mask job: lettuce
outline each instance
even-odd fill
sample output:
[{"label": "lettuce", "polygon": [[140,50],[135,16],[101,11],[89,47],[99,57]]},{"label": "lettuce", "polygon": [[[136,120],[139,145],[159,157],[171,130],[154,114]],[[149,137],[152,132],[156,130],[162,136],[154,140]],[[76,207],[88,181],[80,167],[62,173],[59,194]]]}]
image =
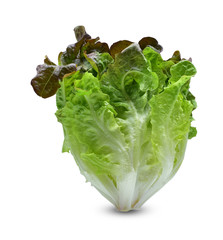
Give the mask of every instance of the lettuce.
[{"label": "lettuce", "polygon": [[51,69],[51,79],[54,75],[54,82],[42,71],[40,75],[37,68],[37,75],[32,81],[32,85],[37,94],[43,97],[48,97],[56,93],[56,100],[57,108],[56,117],[63,127],[64,135],[63,152],[71,152],[81,172],[90,183],[105,197],[121,211],[127,211],[140,208],[145,202],[174,176],[183,161],[187,140],[196,135],[196,128],[190,126],[193,120],[192,112],[196,107],[196,100],[189,90],[190,79],[196,74],[196,70],[190,60],[181,59],[179,51],[176,51],[170,59],[164,61],[160,54],[162,48],[154,38],[148,37],[144,38],[136,44],[126,40],[115,43],[109,48],[107,44],[99,42],[99,38],[93,39],[86,33],[82,26],[75,28],[78,43],[68,46],[67,51],[59,53],[59,66],[55,65],[48,59],[40,69]]}]

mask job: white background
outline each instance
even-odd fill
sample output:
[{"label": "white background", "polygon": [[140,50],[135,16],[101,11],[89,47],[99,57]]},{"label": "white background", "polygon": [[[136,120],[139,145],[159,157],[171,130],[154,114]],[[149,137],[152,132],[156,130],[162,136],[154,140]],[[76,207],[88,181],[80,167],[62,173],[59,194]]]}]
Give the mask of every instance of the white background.
[{"label": "white background", "polygon": [[[189,0],[149,1],[101,1],[91,0],[79,1],[16,0],[1,2],[0,11],[0,70],[0,225],[0,240],[52,240],[95,239],[99,240],[122,239],[153,239],[190,240],[206,239],[223,240],[223,235],[223,156],[222,152],[223,146],[223,102],[222,97],[223,89],[222,30],[223,14],[220,0],[204,1]],[[85,25],[88,32],[94,37],[100,36],[101,40],[110,43],[123,39],[136,41],[145,36],[152,36],[158,39],[164,50],[162,54],[166,60],[178,48],[185,58],[192,57],[198,73],[191,83],[191,90],[197,99],[198,109],[194,112],[195,122],[198,132],[197,137],[189,142],[182,167],[173,179],[138,211],[127,213],[119,213],[82,177],[71,155],[61,153],[63,137],[62,128],[53,114],[56,110],[55,97],[44,100],[35,95],[30,85],[30,81],[36,74],[36,65],[42,63],[45,55],[56,62],[58,53],[75,41],[73,28],[80,24]]]}]

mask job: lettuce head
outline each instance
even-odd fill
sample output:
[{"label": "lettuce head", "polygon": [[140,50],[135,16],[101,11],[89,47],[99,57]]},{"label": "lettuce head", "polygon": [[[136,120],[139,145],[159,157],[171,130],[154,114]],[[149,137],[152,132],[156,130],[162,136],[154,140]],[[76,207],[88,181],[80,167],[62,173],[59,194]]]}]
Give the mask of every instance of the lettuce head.
[{"label": "lettuce head", "polygon": [[58,66],[46,57],[43,64],[37,67],[37,74],[31,81],[34,90],[39,96],[46,98],[56,94],[57,111],[56,116],[63,128],[64,134],[63,152],[71,152],[81,172],[85,177],[98,191],[121,211],[127,211],[140,208],[149,198],[161,188],[175,175],[183,160],[187,141],[196,135],[196,128],[192,127],[191,123],[193,119],[192,112],[196,107],[195,98],[189,90],[191,78],[197,73],[191,60],[182,59],[178,50],[170,59],[164,61],[161,55],[162,48],[154,38],[146,37],[135,43],[125,40],[116,42],[110,47],[105,43],[100,42],[98,38],[92,39],[86,32],[84,26],[79,26],[74,29],[78,43],[69,45],[65,51],[60,53],[58,57]]}]

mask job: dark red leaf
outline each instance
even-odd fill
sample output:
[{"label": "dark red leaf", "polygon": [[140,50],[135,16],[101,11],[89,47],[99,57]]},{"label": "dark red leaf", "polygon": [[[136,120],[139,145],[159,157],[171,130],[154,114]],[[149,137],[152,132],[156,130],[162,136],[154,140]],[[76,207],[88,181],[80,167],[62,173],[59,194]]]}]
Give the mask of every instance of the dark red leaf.
[{"label": "dark red leaf", "polygon": [[163,49],[162,46],[158,44],[158,42],[155,38],[149,37],[146,37],[142,38],[139,42],[139,44],[142,50],[148,46],[151,46],[158,50],[160,53]]},{"label": "dark red leaf", "polygon": [[132,42],[127,40],[124,40],[120,41],[113,43],[111,47],[110,48],[110,53],[113,58],[115,58],[115,55],[121,52],[130,45],[132,44]]},{"label": "dark red leaf", "polygon": [[[44,98],[47,98],[54,95],[57,91],[60,86],[59,81],[62,80],[63,76],[68,73],[70,73],[77,70],[75,64],[71,64],[64,66],[58,66],[53,63],[50,61],[48,57],[44,60],[45,63],[37,66],[37,75],[31,80],[31,84],[36,94]],[[51,63],[53,64],[49,65]]]}]

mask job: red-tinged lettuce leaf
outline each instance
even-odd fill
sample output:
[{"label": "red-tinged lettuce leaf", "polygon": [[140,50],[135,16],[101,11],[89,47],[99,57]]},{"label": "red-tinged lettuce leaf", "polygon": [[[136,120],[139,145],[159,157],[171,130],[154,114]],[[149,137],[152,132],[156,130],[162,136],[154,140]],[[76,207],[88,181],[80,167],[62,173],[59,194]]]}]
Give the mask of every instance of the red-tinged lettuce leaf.
[{"label": "red-tinged lettuce leaf", "polygon": [[107,53],[111,52],[109,50],[108,44],[103,42],[98,41],[99,39],[99,37],[98,37],[94,39],[87,39],[85,44],[82,46],[81,51],[81,57],[83,57],[84,52],[88,54],[89,53],[95,52],[96,51],[100,53],[109,52]]},{"label": "red-tinged lettuce leaf", "polygon": [[52,65],[56,66],[56,64],[51,61],[48,57],[49,56],[45,56],[44,63],[48,65]]},{"label": "red-tinged lettuce leaf", "polygon": [[85,63],[81,62],[85,59],[84,57],[84,53],[90,53],[94,51],[101,53],[105,52],[109,52],[109,48],[107,44],[108,43],[103,43],[99,41],[99,37],[95,38],[96,39],[91,39],[90,35],[87,34],[84,27],[83,26],[79,26],[74,29],[74,30],[76,38],[78,42],[74,44],[69,45],[66,50],[65,52],[61,52],[58,57],[59,66],[60,65],[66,65],[72,63],[74,63],[78,65],[82,65]]},{"label": "red-tinged lettuce leaf", "polygon": [[77,58],[79,53],[82,46],[85,42],[88,37],[89,39],[89,35],[84,35],[82,39],[76,43],[74,44],[70,44],[67,48],[65,52],[61,52],[58,57],[59,66],[60,65],[65,65],[73,63],[75,63],[75,61]]},{"label": "red-tinged lettuce leaf", "polygon": [[155,38],[149,37],[145,37],[143,38],[139,41],[140,48],[142,49],[142,50],[146,48],[147,46],[151,46],[160,52],[163,50],[162,46],[158,44],[158,42]]},{"label": "red-tinged lettuce leaf", "polygon": [[87,39],[91,39],[91,35],[87,34],[85,29],[84,26],[78,26],[74,28],[74,32],[77,40],[77,43],[73,44],[70,44],[66,49],[66,51],[62,52],[59,53],[58,60],[59,65],[65,65],[69,64],[74,63],[78,56],[80,52],[81,47],[84,45]]},{"label": "red-tinged lettuce leaf", "polygon": [[111,47],[110,48],[110,53],[113,58],[115,58],[115,55],[121,52],[126,48],[132,44],[133,42],[127,40],[124,40],[120,41],[113,43]]},{"label": "red-tinged lettuce leaf", "polygon": [[85,36],[86,38],[86,35],[88,35],[87,39],[88,38],[91,38],[90,35],[87,34],[85,29],[85,27],[83,26],[78,26],[74,28],[75,38],[76,36],[77,41],[79,41]]},{"label": "red-tinged lettuce leaf", "polygon": [[[181,61],[182,60],[186,60],[188,59],[182,58],[181,59],[181,55],[179,51],[178,50],[174,52],[171,58],[167,59],[173,61],[175,64]],[[190,62],[192,62],[192,58],[190,57],[188,60]]]},{"label": "red-tinged lettuce leaf", "polygon": [[53,96],[57,91],[60,86],[59,81],[62,80],[63,76],[66,74],[76,71],[76,67],[75,64],[71,64],[64,66],[58,66],[52,62],[50,61],[48,57],[46,57],[44,61],[44,64],[40,65],[37,66],[37,75],[32,79],[31,84],[36,94],[44,98],[47,98]]},{"label": "red-tinged lettuce leaf", "polygon": [[[142,50],[146,48],[148,46],[152,47],[160,53],[162,50],[162,46],[158,44],[158,42],[155,38],[149,37],[144,37],[146,38],[142,38],[139,42],[140,47]],[[110,47],[110,53],[113,58],[115,58],[115,55],[121,52],[126,48],[132,44],[133,42],[127,40],[124,40],[116,42]]]},{"label": "red-tinged lettuce leaf", "polygon": [[170,59],[167,60],[171,60],[175,63],[179,63],[177,62],[181,61],[181,55],[179,51],[177,51],[179,50],[175,51]]}]

